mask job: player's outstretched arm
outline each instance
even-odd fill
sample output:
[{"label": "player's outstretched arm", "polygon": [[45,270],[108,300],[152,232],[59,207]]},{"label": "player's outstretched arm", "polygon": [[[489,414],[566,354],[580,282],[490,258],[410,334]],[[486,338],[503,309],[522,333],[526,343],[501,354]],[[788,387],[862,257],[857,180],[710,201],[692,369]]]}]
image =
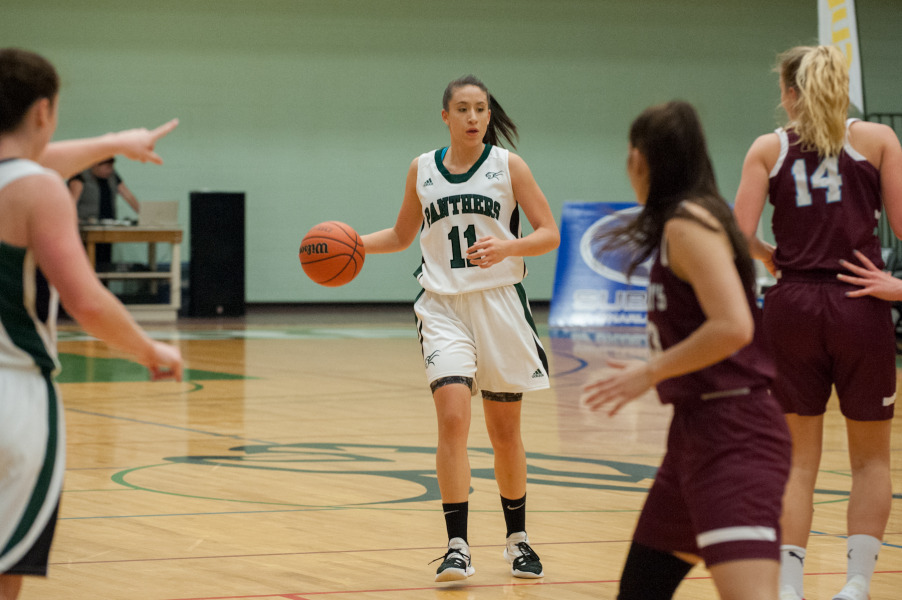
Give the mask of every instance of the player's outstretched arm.
[{"label": "player's outstretched arm", "polygon": [[754,321],[746,299],[742,282],[733,262],[731,245],[722,231],[714,231],[687,219],[671,219],[664,229],[672,271],[679,277],[691,285],[705,315],[706,319],[701,326],[680,342],[655,355],[647,362],[609,362],[609,366],[619,368],[616,373],[605,373],[585,386],[582,401],[594,411],[607,406],[610,414],[614,414],[653,385],[665,379],[699,370],[726,358],[752,341],[754,332]]},{"label": "player's outstretched arm", "polygon": [[27,244],[33,250],[37,264],[50,282],[58,290],[62,302],[68,313],[91,335],[100,339],[113,348],[129,354],[149,369],[154,379],[169,377],[181,380],[183,367],[180,353],[177,348],[150,339],[116,297],[100,283],[90,265],[78,234],[76,210],[68,191],[62,181],[49,175],[26,177],[10,185],[20,186],[21,197],[31,198],[19,216],[26,222]]},{"label": "player's outstretched arm", "polygon": [[68,178],[109,157],[120,155],[135,161],[162,164],[162,160],[155,150],[156,143],[177,127],[179,120],[174,119],[154,129],[138,128],[111,133],[91,138],[53,142],[49,144],[38,161],[43,165],[59,172],[64,178]]}]

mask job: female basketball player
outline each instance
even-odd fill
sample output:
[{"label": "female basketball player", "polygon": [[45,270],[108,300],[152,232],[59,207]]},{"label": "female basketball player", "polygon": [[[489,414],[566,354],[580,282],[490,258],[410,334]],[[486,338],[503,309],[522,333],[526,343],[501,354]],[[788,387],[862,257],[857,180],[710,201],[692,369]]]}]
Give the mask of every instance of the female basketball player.
[{"label": "female basketball player", "polygon": [[779,514],[790,459],[789,436],[777,403],[768,392],[774,369],[757,334],[754,268],[745,242],[718,190],[700,122],[693,107],[682,101],[648,108],[631,124],[627,171],[642,210],[635,220],[604,237],[601,250],[625,243],[637,249],[629,271],[654,254],[648,289],[648,335],[651,354],[649,361],[610,362],[621,371],[605,374],[585,387],[584,401],[594,410],[608,406],[611,415],[655,385],[661,401],[675,407],[665,455],[640,516],[620,582],[619,600],[669,599],[698,558],[705,560],[721,598],[775,600],[779,590]]},{"label": "female basketball player", "polygon": [[[847,119],[849,82],[845,56],[831,46],[793,48],[782,55],[779,63],[781,103],[789,119],[787,126],[758,138],[747,152],[735,204],[736,221],[750,242],[752,255],[768,264],[779,280],[766,294],[763,323],[769,348],[779,368],[773,390],[785,413],[793,439],[793,461],[784,505],[781,592],[785,598],[802,598],[803,563],[813,514],[813,494],[821,456],[824,415],[833,384],[846,420],[853,484],[847,513],[848,537],[847,585],[834,598],[844,600],[866,600],[891,505],[890,436],[896,386],[895,343],[889,303],[874,297],[849,297],[858,289],[839,280],[840,261],[851,258],[856,250],[875,265],[882,266],[880,243],[874,233],[882,198],[890,224],[898,236],[902,231],[902,149],[892,130],[884,125]],[[776,248],[755,237],[766,198],[774,207],[772,222]]]},{"label": "female basketball player", "polygon": [[[181,380],[182,362],[178,349],[149,339],[124,308],[95,277],[79,237],[75,208],[61,175],[37,163],[43,159],[70,175],[110,154],[121,153],[140,160],[159,160],[152,150],[157,139],[176,126],[173,122],[156,131],[137,130],[85,140],[62,143],[47,149],[57,123],[58,77],[53,67],[39,55],[16,49],[1,49],[0,54],[0,323],[0,515],[0,600],[16,599],[25,575],[46,575],[48,556],[55,525],[63,475],[65,447],[63,416],[53,374],[58,370],[55,323],[58,297],[86,332],[131,355],[150,369],[153,378],[172,377]],[[44,273],[52,286],[47,295],[35,289],[38,271]]]},{"label": "female basketball player", "polygon": [[[540,255],[555,249],[560,241],[557,226],[545,197],[522,158],[497,146],[501,135],[511,143],[517,129],[482,82],[469,75],[451,82],[444,92],[441,115],[450,132],[450,146],[421,155],[410,164],[401,209],[394,227],[362,236],[367,254],[398,252],[410,246],[419,231],[423,262],[416,275],[424,290],[414,304],[427,375],[436,408],[439,428],[436,466],[449,540],[448,549],[436,573],[436,581],[462,580],[474,573],[467,541],[467,521],[470,480],[467,441],[471,417],[470,397],[481,388],[487,428],[494,451],[495,471],[508,533],[505,552],[514,577],[535,578],[544,576],[540,560],[530,546],[525,530],[526,462],[520,431],[521,398],[524,391],[548,388],[547,359],[536,332],[521,280],[527,274],[523,257]],[[534,231],[521,237],[518,208],[522,208]]]}]

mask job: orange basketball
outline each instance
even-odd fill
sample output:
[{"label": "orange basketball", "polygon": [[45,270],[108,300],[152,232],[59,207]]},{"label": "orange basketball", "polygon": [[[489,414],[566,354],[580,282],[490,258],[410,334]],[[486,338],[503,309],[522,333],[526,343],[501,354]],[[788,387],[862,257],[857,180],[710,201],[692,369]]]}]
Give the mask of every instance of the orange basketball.
[{"label": "orange basketball", "polygon": [[336,287],[349,283],[360,271],[364,262],[365,252],[361,238],[354,229],[344,223],[336,221],[328,221],[317,225],[310,229],[303,239],[299,249],[299,257],[303,270],[310,279],[323,286]]}]

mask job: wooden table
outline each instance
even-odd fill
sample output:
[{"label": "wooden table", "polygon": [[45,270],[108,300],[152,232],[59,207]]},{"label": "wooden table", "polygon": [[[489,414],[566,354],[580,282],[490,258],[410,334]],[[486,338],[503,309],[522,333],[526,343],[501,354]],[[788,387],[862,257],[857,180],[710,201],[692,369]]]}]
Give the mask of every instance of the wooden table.
[{"label": "wooden table", "polygon": [[[96,271],[96,244],[109,243],[148,243],[148,265],[151,270],[144,272],[97,272],[97,277],[103,280],[149,279],[155,284],[160,280],[170,280],[170,297],[168,303],[148,304],[126,304],[127,309],[139,320],[176,320],[178,311],[181,306],[181,270],[180,249],[183,233],[181,229],[135,226],[120,226],[89,225],[80,227],[81,236],[86,248],[89,260]],[[171,243],[171,259],[169,271],[157,271],[156,243]]]}]

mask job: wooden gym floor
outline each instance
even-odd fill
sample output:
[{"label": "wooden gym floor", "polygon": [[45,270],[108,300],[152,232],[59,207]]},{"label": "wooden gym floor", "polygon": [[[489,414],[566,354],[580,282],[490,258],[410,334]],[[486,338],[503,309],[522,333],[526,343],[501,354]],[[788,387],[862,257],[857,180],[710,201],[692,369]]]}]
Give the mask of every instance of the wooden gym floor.
[{"label": "wooden gym floor", "polygon": [[[368,600],[505,600],[613,598],[634,523],[662,453],[670,411],[651,397],[638,401],[614,419],[590,413],[578,404],[581,385],[606,354],[641,355],[636,336],[548,335],[546,310],[539,306],[535,312],[551,361],[552,389],[527,395],[522,424],[529,463],[528,531],[548,575],[539,581],[513,579],[501,555],[505,534],[480,401],[474,402],[470,444],[472,479],[470,539],[476,573],[465,585],[435,584],[433,559],[442,556],[446,540],[434,472],[435,417],[409,307],[350,306],[328,309],[316,307],[252,308],[244,319],[180,320],[176,325],[148,326],[155,336],[180,345],[188,368],[185,382],[148,382],[144,372],[71,326],[61,325],[60,348],[64,370],[60,378],[68,427],[68,459],[61,512],[48,579],[26,578],[23,600],[199,600],[203,599]],[[806,589],[808,600],[829,600],[845,580],[845,512],[850,481],[843,423],[834,406],[828,415],[816,513],[807,562]],[[902,583],[902,421],[897,418],[893,448],[895,501],[871,594],[874,599],[898,598]],[[676,594],[681,600],[717,597],[706,569],[695,568]]]}]

